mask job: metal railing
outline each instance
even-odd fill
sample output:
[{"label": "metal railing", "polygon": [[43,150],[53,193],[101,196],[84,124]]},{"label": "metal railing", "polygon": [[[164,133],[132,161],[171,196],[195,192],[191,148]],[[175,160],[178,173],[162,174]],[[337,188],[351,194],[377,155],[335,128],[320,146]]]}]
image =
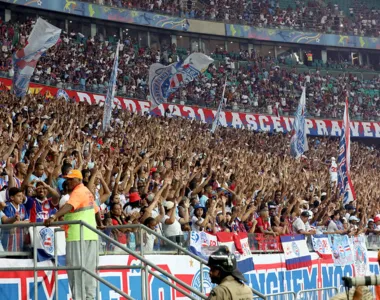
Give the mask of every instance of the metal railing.
[{"label": "metal railing", "polygon": [[[264,296],[264,299],[267,300],[271,300],[271,298],[279,296],[281,296],[281,298],[282,300],[286,299],[283,297],[287,295],[292,297],[291,298],[291,299],[288,298],[290,297],[286,297],[289,299],[287,300],[294,300],[298,299],[296,297],[296,293],[291,291],[287,292],[282,292],[270,294]],[[259,299],[263,297],[261,297],[255,297],[252,299]]]},{"label": "metal railing", "polygon": [[[306,294],[311,293],[321,292],[330,290],[335,291],[335,294],[337,294],[339,293],[339,289],[336,287],[328,287],[324,288],[321,288],[305,290],[298,291],[296,294],[296,298],[294,299],[305,299],[301,297],[302,294]],[[310,299],[329,299],[330,296],[331,298],[331,295],[328,295],[328,298],[321,298],[319,295],[317,297],[313,297]]]},{"label": "metal railing", "polygon": [[[111,269],[141,269],[142,273],[141,276],[142,300],[147,299],[145,292],[147,291],[148,273],[155,277],[184,295],[188,298],[194,300],[199,299],[208,299],[203,292],[203,278],[201,277],[200,291],[185,283],[166,271],[145,258],[143,251],[143,247],[141,247],[140,254],[127,248],[127,247],[86,223],[81,221],[72,221],[68,222],[55,222],[53,226],[72,225],[80,225],[80,254],[82,266],[58,266],[56,248],[54,253],[55,259],[55,264],[51,267],[39,267],[37,264],[37,249],[36,238],[33,239],[33,267],[20,267],[2,268],[0,265],[0,271],[34,271],[34,300],[38,300],[38,271],[54,271],[57,275],[57,271],[62,270],[66,271],[71,270],[81,270],[82,281],[84,273],[86,273],[97,280],[97,284],[101,282],[120,295],[128,299],[133,299],[127,294],[98,275],[84,267],[83,268],[84,248],[83,232],[85,227],[99,236],[141,261],[141,264],[137,266],[112,266]],[[165,241],[167,243],[195,259],[201,263],[201,275],[203,266],[207,262],[193,254],[186,249],[180,247],[168,239],[157,234],[157,233],[143,225],[126,225],[114,226],[117,228],[141,228]],[[33,227],[33,236],[37,237],[37,226],[44,226],[43,223],[29,223],[27,224],[12,224],[0,225],[0,229],[8,229]],[[82,299],[84,299],[85,291],[85,286],[82,284]],[[172,282],[160,276],[161,274],[169,278]],[[142,241],[142,230],[140,230],[140,238]],[[56,295],[58,294],[58,284],[56,286]],[[99,287],[97,286],[98,300],[99,298]],[[191,294],[184,290],[185,289],[192,293]],[[54,242],[56,246],[56,238]],[[151,269],[155,269],[154,273]],[[54,230],[55,234],[58,231]],[[99,270],[98,266],[95,267]],[[98,255],[98,247],[97,248]]]}]

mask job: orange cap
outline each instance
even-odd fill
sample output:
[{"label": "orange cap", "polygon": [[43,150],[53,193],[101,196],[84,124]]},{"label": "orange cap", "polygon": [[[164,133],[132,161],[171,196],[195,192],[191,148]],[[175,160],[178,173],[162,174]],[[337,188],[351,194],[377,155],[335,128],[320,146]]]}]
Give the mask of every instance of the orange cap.
[{"label": "orange cap", "polygon": [[82,180],[83,178],[82,174],[80,170],[72,170],[65,176],[63,177],[69,179],[75,178],[80,179]]}]

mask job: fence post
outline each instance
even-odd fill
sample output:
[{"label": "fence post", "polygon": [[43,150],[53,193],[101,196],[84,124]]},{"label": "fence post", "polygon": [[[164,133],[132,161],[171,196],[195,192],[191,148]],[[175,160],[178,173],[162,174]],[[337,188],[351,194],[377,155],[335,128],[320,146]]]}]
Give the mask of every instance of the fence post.
[{"label": "fence post", "polygon": [[84,255],[83,257],[84,251],[84,232],[83,225],[84,224],[80,223],[80,254],[81,268],[80,272],[81,280],[81,293],[82,299],[85,299],[85,293],[84,276],[83,269],[82,269],[84,265]]},{"label": "fence post", "polygon": [[203,264],[201,261],[200,266],[200,292],[203,293]]},{"label": "fence post", "polygon": [[[145,278],[146,268],[146,264],[142,264],[144,263],[141,260],[141,267],[140,271],[141,281],[141,294],[142,300],[147,300],[145,286]],[[144,256],[143,241],[143,231],[141,227],[139,227],[140,245],[140,250],[141,256]]]},{"label": "fence post", "polygon": [[[37,249],[36,244],[37,246],[36,240],[37,232],[37,228],[34,224],[33,227],[33,258],[34,276],[34,300],[38,300],[38,278],[36,269],[37,265]],[[16,228],[16,230],[19,230],[19,228]],[[21,228],[21,230],[24,230],[24,228]]]},{"label": "fence post", "polygon": [[[57,229],[54,229],[54,263],[55,267],[58,267],[58,263],[57,246]],[[56,300],[60,299],[58,297],[58,272],[57,268],[54,272],[55,282],[55,300]]]}]

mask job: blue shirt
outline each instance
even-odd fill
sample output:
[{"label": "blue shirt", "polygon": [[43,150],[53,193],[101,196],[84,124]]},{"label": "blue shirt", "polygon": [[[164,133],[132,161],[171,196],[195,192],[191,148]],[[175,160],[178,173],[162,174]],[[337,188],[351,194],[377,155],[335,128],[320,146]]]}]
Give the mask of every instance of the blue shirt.
[{"label": "blue shirt", "polygon": [[24,205],[28,214],[30,218],[30,222],[43,222],[58,211],[58,205],[54,205],[52,202],[51,198],[41,201],[35,198],[29,197],[28,196],[27,200]]},{"label": "blue shirt", "polygon": [[20,219],[21,221],[30,219],[29,218],[29,215],[24,205],[22,204],[19,205],[18,209],[14,206],[12,202],[7,202],[7,206],[5,207],[3,211],[6,217],[11,218],[15,216],[17,213],[20,217]]}]

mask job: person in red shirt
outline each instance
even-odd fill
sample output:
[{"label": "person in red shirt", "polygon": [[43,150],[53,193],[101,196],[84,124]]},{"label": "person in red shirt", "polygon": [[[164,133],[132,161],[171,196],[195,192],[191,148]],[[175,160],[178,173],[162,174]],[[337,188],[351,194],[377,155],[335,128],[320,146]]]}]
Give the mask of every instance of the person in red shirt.
[{"label": "person in red shirt", "polygon": [[257,233],[266,234],[275,236],[276,234],[272,229],[270,225],[269,216],[269,211],[267,207],[265,205],[260,211],[260,215],[257,219],[256,231],[254,232]]}]

